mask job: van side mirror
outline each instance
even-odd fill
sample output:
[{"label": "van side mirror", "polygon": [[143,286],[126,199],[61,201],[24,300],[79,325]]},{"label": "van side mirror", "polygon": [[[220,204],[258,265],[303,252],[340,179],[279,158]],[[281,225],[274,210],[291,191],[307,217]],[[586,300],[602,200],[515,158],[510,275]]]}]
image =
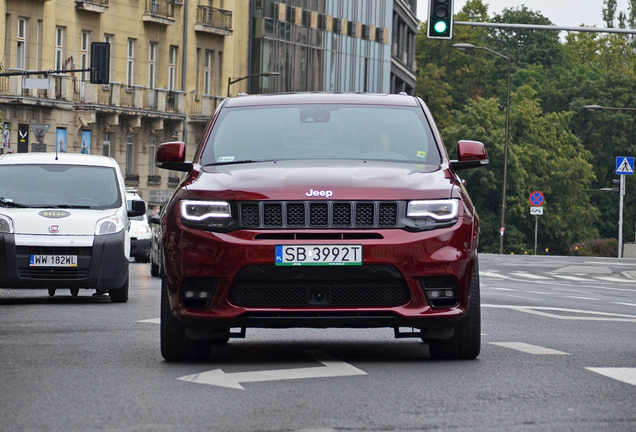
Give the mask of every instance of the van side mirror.
[{"label": "van side mirror", "polygon": [[132,200],[131,203],[131,207],[127,212],[129,217],[131,217],[142,216],[146,211],[146,206],[144,201],[140,200]]},{"label": "van side mirror", "polygon": [[149,219],[149,224],[155,224],[160,225],[161,223],[161,221],[159,217],[157,216],[151,216]]},{"label": "van side mirror", "polygon": [[458,160],[452,160],[451,165],[454,171],[456,171],[484,166],[489,163],[488,155],[484,143],[477,141],[461,140],[457,143],[458,155]]}]

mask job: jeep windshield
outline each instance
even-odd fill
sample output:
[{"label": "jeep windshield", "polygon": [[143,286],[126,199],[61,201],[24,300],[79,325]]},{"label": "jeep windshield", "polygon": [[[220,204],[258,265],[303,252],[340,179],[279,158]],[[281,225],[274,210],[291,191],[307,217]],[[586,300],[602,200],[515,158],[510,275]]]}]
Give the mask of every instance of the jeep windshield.
[{"label": "jeep windshield", "polygon": [[17,203],[22,206],[40,208],[75,208],[108,209],[121,207],[121,196],[115,170],[108,167],[54,164],[17,164],[0,166],[0,195],[7,202]]},{"label": "jeep windshield", "polygon": [[200,165],[216,165],[300,159],[347,159],[387,161],[413,163],[437,166],[442,161],[430,127],[420,107],[376,105],[330,104],[300,104],[296,105],[278,105],[239,107],[222,110],[214,125],[209,140],[201,157]]}]

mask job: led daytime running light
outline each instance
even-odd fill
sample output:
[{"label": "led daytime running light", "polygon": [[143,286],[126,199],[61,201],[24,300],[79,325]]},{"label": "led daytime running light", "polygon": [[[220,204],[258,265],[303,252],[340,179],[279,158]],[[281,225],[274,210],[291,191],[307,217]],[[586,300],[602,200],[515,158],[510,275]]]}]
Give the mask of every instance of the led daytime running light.
[{"label": "led daytime running light", "polygon": [[451,199],[447,200],[431,200],[413,201],[409,202],[407,214],[408,217],[418,218],[429,217],[439,221],[452,220],[458,217],[459,209],[459,200],[455,199]]},{"label": "led daytime running light", "polygon": [[201,221],[210,218],[230,218],[231,216],[229,203],[225,202],[205,201],[193,201],[185,200],[181,202],[181,214],[184,219],[192,221]]}]

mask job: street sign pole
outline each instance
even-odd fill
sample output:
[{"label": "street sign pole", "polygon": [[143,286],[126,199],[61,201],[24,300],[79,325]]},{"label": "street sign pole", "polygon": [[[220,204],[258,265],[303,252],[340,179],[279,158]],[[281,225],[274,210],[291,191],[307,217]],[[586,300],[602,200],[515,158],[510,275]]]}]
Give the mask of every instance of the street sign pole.
[{"label": "street sign pole", "polygon": [[622,258],[623,240],[622,236],[623,226],[623,212],[625,189],[625,175],[620,175],[619,194],[619,218],[618,225],[619,223],[618,232],[618,258]]},{"label": "street sign pole", "polygon": [[538,229],[538,215],[535,215],[535,239],[534,252],[535,257],[537,253],[537,247]]}]

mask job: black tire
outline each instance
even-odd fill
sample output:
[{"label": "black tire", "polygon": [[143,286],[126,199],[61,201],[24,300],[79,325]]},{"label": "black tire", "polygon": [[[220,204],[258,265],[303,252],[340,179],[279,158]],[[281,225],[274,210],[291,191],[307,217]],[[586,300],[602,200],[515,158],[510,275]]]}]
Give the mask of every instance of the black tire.
[{"label": "black tire", "polygon": [[70,290],[71,296],[76,297],[78,296],[79,292],[79,288],[71,288]]},{"label": "black tire", "polygon": [[158,277],[160,273],[159,272],[159,265],[157,264],[152,260],[151,261],[150,272],[151,276],[156,277]]},{"label": "black tire", "polygon": [[474,359],[480,354],[481,340],[480,288],[478,261],[476,257],[472,283],[472,289],[468,312],[466,316],[456,325],[454,334],[450,339],[442,340],[428,340],[429,346],[429,352],[432,358],[437,359]]},{"label": "black tire", "polygon": [[128,301],[129,297],[129,276],[127,275],[126,279],[122,287],[115,289],[110,289],[109,294],[110,298],[113,303],[124,303]]},{"label": "black tire", "polygon": [[161,300],[160,327],[160,338],[161,354],[166,361],[189,361],[204,360],[210,357],[210,340],[193,340],[187,337],[185,329],[181,323],[173,316],[169,301],[166,283],[162,279]]},{"label": "black tire", "polygon": [[53,296],[55,295],[56,291],[56,289],[48,289],[48,295],[52,297]]}]

